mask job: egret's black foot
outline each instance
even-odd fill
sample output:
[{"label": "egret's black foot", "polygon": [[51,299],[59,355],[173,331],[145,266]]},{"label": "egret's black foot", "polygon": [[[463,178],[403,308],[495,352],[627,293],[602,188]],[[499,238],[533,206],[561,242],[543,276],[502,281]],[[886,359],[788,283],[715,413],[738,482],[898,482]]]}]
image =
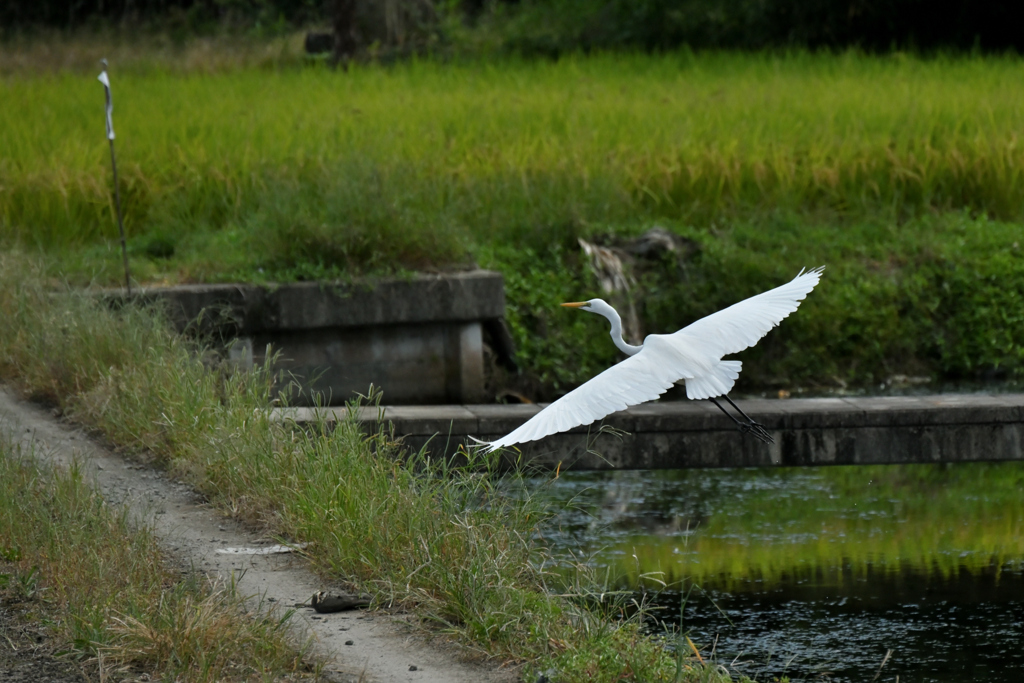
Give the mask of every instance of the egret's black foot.
[{"label": "egret's black foot", "polygon": [[730,413],[713,397],[708,398],[719,408],[719,410],[733,421],[741,432],[750,435],[767,444],[774,444],[774,439],[765,427],[751,418],[736,405],[727,394],[723,396],[736,411],[744,418],[745,422],[742,422]]},{"label": "egret's black foot", "polygon": [[774,444],[774,439],[768,431],[760,424],[753,421],[747,424],[740,424],[740,431],[750,435],[767,444]]},{"label": "egret's black foot", "polygon": [[765,437],[770,439],[772,438],[770,432],[761,424],[757,422],[751,418],[747,417],[747,422],[750,427],[755,431],[759,433]]}]

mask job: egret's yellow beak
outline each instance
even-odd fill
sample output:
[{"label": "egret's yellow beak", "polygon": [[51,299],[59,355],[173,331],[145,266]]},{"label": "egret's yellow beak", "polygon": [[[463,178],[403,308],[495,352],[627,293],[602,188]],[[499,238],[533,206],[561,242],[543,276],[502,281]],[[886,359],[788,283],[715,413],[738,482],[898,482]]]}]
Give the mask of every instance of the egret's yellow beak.
[{"label": "egret's yellow beak", "polygon": [[559,304],[564,307],[569,307],[578,308],[586,305],[589,302],[572,302],[568,303]]}]

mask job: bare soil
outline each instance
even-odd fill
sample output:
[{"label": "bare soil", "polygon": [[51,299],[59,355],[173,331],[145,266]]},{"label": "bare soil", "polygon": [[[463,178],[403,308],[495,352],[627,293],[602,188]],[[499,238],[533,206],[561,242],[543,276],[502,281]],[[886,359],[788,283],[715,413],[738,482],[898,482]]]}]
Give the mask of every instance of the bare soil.
[{"label": "bare soil", "polygon": [[[89,683],[78,662],[57,655],[60,644],[53,642],[49,630],[43,625],[50,615],[46,604],[39,600],[23,600],[15,596],[12,591],[2,591],[0,595],[0,683]],[[13,568],[0,563],[0,574],[13,574]]]},{"label": "bare soil", "polygon": [[[111,504],[128,504],[139,520],[152,526],[168,554],[187,567],[194,567],[223,582],[234,578],[241,591],[273,607],[286,608],[308,603],[318,589],[337,593],[340,587],[326,585],[308,569],[306,561],[294,554],[245,555],[217,553],[217,549],[262,547],[277,544],[280,540],[258,535],[210,506],[190,486],[167,479],[165,473],[131,461],[98,444],[80,429],[59,420],[49,411],[17,399],[10,391],[0,387],[0,428],[10,432],[43,461],[66,465],[77,458],[85,475]],[[388,683],[477,683],[481,681],[518,681],[518,673],[495,662],[472,658],[471,652],[440,636],[428,639],[412,615],[360,610],[319,615],[310,608],[300,608],[291,621],[296,638],[312,638],[311,657],[326,663],[325,670],[334,680]],[[79,681],[70,669],[67,678],[4,678],[0,672],[0,680]],[[44,657],[37,666],[53,666],[54,677],[66,671]]]}]

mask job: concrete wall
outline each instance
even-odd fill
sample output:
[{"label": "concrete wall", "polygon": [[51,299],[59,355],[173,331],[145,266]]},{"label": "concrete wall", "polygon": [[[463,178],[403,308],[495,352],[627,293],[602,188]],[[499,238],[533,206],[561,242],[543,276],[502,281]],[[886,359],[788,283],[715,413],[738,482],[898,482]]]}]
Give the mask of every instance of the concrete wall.
[{"label": "concrete wall", "polygon": [[[855,464],[936,463],[975,461],[1024,460],[1024,394],[981,395],[951,394],[915,397],[834,398],[736,401],[744,411],[767,427],[776,440],[772,446],[743,435],[708,401],[651,402],[607,417],[602,424],[626,433],[600,435],[597,424],[520,446],[524,462],[546,469],[669,469],[695,467],[747,467]],[[541,408],[535,405],[471,405],[423,407],[387,407],[385,417],[415,450],[426,444],[434,454],[453,453],[460,444],[470,445],[469,435],[489,441],[512,431]],[[300,423],[312,419],[312,413],[299,410],[290,415]],[[370,422],[376,418],[375,411],[365,410],[360,419]],[[341,413],[330,413],[330,419],[338,419]]]},{"label": "concrete wall", "polygon": [[342,404],[356,393],[366,393],[371,383],[383,390],[385,404],[473,403],[483,401],[483,353],[482,322],[504,316],[504,292],[501,274],[485,271],[378,281],[373,284],[304,283],[276,286],[226,285],[192,285],[146,290],[139,296],[163,303],[179,330],[191,326],[232,341],[229,355],[240,364],[262,363],[268,345],[279,354],[275,369],[284,371],[301,386],[300,403],[310,404],[317,393],[333,405]]}]

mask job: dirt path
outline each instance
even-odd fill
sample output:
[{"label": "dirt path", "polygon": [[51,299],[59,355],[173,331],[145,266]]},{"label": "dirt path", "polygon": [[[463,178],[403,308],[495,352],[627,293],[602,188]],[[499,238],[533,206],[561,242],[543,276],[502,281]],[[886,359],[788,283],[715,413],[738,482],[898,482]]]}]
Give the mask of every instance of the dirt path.
[{"label": "dirt path", "polygon": [[[207,505],[189,486],[169,480],[163,472],[137,465],[97,445],[83,431],[56,420],[49,412],[16,399],[10,392],[0,387],[0,429],[10,432],[25,445],[32,444],[40,460],[68,465],[75,456],[85,465],[84,471],[111,504],[127,503],[140,518],[152,525],[165,548],[184,563],[228,581],[233,573],[243,594],[259,594],[268,602],[287,607],[308,601],[315,591],[327,588],[299,559],[289,555],[236,555],[216,553],[216,549],[257,547],[276,544],[272,538],[261,538]],[[444,683],[510,682],[518,679],[514,672],[493,665],[461,662],[458,649],[437,639],[428,643],[398,616],[358,611],[319,615],[311,609],[303,609],[291,620],[296,628],[315,637],[314,655],[329,662],[325,669],[341,681]]]}]

